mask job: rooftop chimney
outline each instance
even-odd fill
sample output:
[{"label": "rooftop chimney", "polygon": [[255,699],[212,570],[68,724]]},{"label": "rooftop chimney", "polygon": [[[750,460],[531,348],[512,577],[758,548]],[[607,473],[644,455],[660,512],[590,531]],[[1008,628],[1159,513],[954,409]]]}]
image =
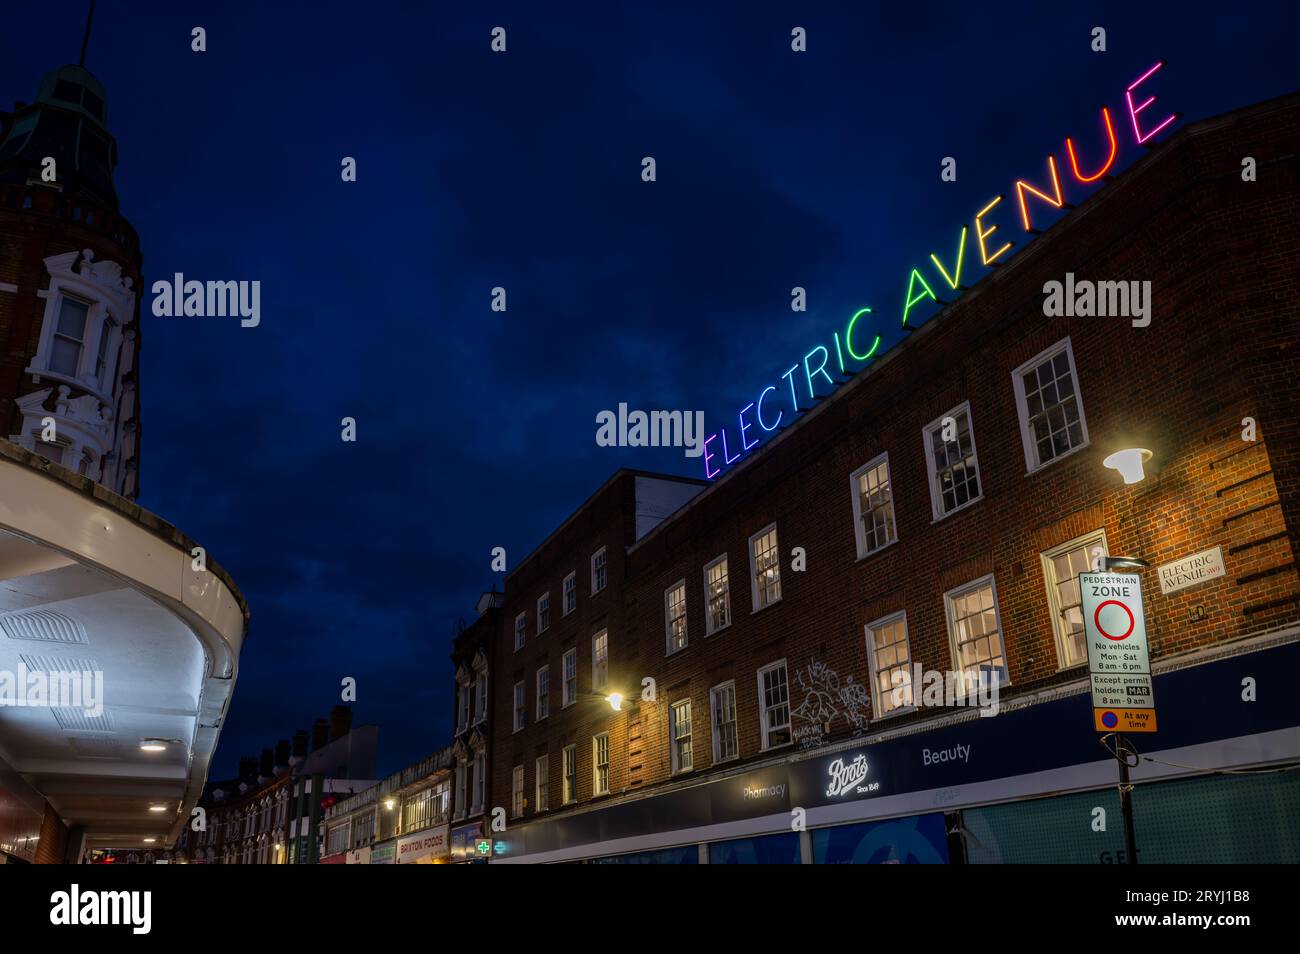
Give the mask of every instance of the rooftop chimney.
[{"label": "rooftop chimney", "polygon": [[291,748],[289,740],[282,740],[277,741],[275,749],[274,767],[278,771],[288,767]]},{"label": "rooftop chimney", "polygon": [[262,750],[258,773],[258,778],[259,784],[270,780],[273,776],[273,762],[274,754],[272,749],[267,748]]},{"label": "rooftop chimney", "polygon": [[329,740],[329,723],[324,719],[316,719],[311,732],[311,751],[314,752],[325,746]]},{"label": "rooftop chimney", "polygon": [[306,730],[300,729],[294,734],[292,745],[292,754],[290,763],[295,765],[305,760],[309,752],[309,735]]},{"label": "rooftop chimney", "polygon": [[255,757],[240,757],[239,764],[238,778],[242,780],[255,774],[259,763]]},{"label": "rooftop chimney", "polygon": [[330,713],[330,733],[329,737],[331,742],[343,737],[349,733],[352,723],[352,711],[350,707],[343,705],[336,705]]}]

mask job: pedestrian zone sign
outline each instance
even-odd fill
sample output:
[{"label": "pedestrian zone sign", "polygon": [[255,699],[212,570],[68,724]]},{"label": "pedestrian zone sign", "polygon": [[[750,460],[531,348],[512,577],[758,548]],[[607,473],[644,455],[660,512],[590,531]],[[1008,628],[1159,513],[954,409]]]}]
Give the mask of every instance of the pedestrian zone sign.
[{"label": "pedestrian zone sign", "polygon": [[1089,572],[1079,574],[1095,729],[1100,732],[1156,732],[1156,719],[1140,578],[1137,574]]}]

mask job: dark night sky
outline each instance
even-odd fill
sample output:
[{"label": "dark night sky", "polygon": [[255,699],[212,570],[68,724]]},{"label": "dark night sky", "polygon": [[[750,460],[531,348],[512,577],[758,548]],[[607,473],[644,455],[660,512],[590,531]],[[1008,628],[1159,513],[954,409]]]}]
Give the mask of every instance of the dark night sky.
[{"label": "dark night sky", "polygon": [[[1022,177],[1041,182],[1046,152],[1061,156],[1064,136],[1100,149],[1100,106],[1125,122],[1123,90],[1160,57],[1170,61],[1148,87],[1185,124],[1296,89],[1294,4],[1228,4],[1187,14],[1187,4],[815,4],[640,4],[633,8],[523,3],[189,3],[100,0],[86,64],[108,87],[109,126],[119,142],[118,193],[144,247],[147,284],[168,277],[262,281],[262,326],[243,330],[235,319],[155,318],[144,300],[142,504],[195,536],[234,576],[254,614],[213,777],[331,709],[344,675],[358,678],[357,721],[380,724],[380,770],[392,772],[449,741],[453,625],[494,582],[488,553],[500,544],[517,563],[620,465],[702,476],[702,461],[675,450],[596,447],[595,413],[618,407],[704,410],[712,432],[803,355],[867,304],[895,327],[910,268],[936,251],[947,260],[978,207]],[[44,72],[78,57],[86,0],[9,1],[0,17],[0,102],[30,101]],[[1140,156],[1130,131],[1118,126],[1121,166]],[[809,53],[790,52],[791,27],[807,27]],[[509,53],[491,54],[489,31],[507,28]],[[356,156],[359,182],[340,182],[341,157]],[[940,182],[939,160],[958,158],[958,182]],[[808,288],[808,312],[790,312],[792,286]],[[190,52],[191,27],[207,28],[208,53]],[[489,310],[490,288],[507,288],[509,312]],[[341,417],[358,419],[358,443],[340,441]],[[1092,27],[1108,29],[1108,53],[1089,50]],[[658,160],[658,182],[639,180],[644,155]],[[1007,206],[1001,235],[1026,240]],[[986,272],[968,260],[968,285]],[[1065,179],[1069,199],[1090,194]]]}]

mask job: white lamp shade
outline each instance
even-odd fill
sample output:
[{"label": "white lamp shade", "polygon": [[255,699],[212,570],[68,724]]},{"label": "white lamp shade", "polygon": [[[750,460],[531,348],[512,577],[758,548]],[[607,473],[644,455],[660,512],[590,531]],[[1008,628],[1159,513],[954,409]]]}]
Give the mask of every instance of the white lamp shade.
[{"label": "white lamp shade", "polygon": [[1118,471],[1126,484],[1133,484],[1141,481],[1145,478],[1144,463],[1152,457],[1152,452],[1144,448],[1127,448],[1111,454],[1103,460],[1104,466]]}]

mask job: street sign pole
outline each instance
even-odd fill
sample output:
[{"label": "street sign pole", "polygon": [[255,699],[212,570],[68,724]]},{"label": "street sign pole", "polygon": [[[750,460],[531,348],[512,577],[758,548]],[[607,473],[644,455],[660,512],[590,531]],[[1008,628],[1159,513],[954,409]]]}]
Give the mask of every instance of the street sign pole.
[{"label": "street sign pole", "polygon": [[1116,752],[1119,760],[1119,773],[1120,777],[1119,792],[1124,827],[1126,860],[1128,864],[1137,864],[1137,855],[1134,818],[1132,807],[1132,786],[1130,781],[1127,744],[1122,732],[1115,735]]},{"label": "street sign pole", "polygon": [[1119,763],[1119,795],[1123,820],[1127,863],[1137,864],[1137,854],[1130,771],[1137,763],[1129,760],[1137,753],[1126,740],[1124,732],[1156,732],[1156,718],[1140,577],[1135,574],[1112,573],[1108,568],[1100,572],[1084,572],[1079,577],[1092,695],[1094,727],[1105,734],[1102,741],[1113,737],[1114,754]]}]

